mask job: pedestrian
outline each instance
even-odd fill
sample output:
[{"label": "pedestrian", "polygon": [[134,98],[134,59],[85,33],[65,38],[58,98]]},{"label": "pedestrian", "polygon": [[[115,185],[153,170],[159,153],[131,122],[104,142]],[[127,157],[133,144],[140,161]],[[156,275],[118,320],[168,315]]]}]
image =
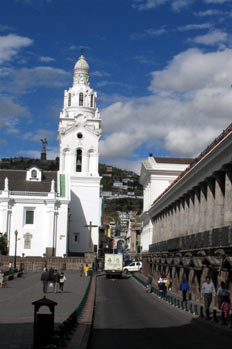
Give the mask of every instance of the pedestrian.
[{"label": "pedestrian", "polygon": [[43,293],[45,293],[46,294],[48,290],[49,276],[49,272],[47,270],[46,268],[46,270],[42,272],[41,276],[41,280],[43,283]]},{"label": "pedestrian", "polygon": [[185,276],[183,276],[182,281],[180,284],[180,289],[182,292],[182,296],[183,302],[186,302],[187,300],[187,296],[186,298],[187,293],[189,290],[189,283],[187,281]]},{"label": "pedestrian", "polygon": [[53,292],[56,293],[59,291],[60,284],[59,283],[60,279],[60,275],[58,271],[56,269],[53,274]]},{"label": "pedestrian", "polygon": [[52,287],[53,288],[54,281],[53,274],[54,276],[54,272],[53,268],[51,268],[48,270],[49,278],[49,287]]},{"label": "pedestrian", "polygon": [[[201,290],[201,294],[204,299],[205,312],[207,320],[210,320],[210,307],[213,297],[215,298],[216,293],[214,285],[212,281],[211,280],[210,276],[207,276],[205,281],[202,286]],[[215,300],[214,301],[215,303]]]},{"label": "pedestrian", "polygon": [[224,281],[222,281],[219,288],[217,292],[217,300],[218,308],[221,309],[221,305],[222,303],[223,297],[227,295],[229,291],[226,287],[226,285]]},{"label": "pedestrian", "polygon": [[149,274],[148,277],[147,281],[146,292],[151,293],[152,291],[152,275]]},{"label": "pedestrian", "polygon": [[225,294],[222,298],[221,309],[221,322],[224,326],[228,322],[230,309],[231,307],[229,293],[229,291],[226,296]]},{"label": "pedestrian", "polygon": [[0,288],[4,287],[3,286],[4,280],[4,272],[3,274],[2,270],[0,270]]},{"label": "pedestrian", "polygon": [[8,265],[9,271],[10,273],[12,270],[12,263],[10,261]]},{"label": "pedestrian", "polygon": [[83,275],[84,267],[85,266],[81,263],[79,267],[80,276],[82,277]]},{"label": "pedestrian", "polygon": [[66,280],[66,278],[63,271],[62,273],[61,271],[60,275],[59,284],[59,292],[63,292],[64,287],[64,283]]},{"label": "pedestrian", "polygon": [[167,288],[166,287],[166,283],[167,281],[164,275],[161,275],[160,279],[158,281],[158,285],[159,293],[162,297],[166,297]]},{"label": "pedestrian", "polygon": [[88,277],[89,267],[87,263],[84,268],[85,276]]}]

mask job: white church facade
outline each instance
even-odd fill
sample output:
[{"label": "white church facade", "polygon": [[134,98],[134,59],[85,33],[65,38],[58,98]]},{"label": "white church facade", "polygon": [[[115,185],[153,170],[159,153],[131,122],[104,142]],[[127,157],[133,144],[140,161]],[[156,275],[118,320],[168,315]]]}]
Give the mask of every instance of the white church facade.
[{"label": "white church facade", "polygon": [[73,86],[64,93],[64,106],[60,116],[58,131],[58,135],[60,147],[60,164],[59,171],[43,171],[36,167],[25,170],[0,170],[0,233],[7,233],[9,253],[12,257],[15,253],[15,248],[17,244],[17,255],[36,256],[50,256],[81,255],[90,249],[97,251],[99,242],[98,226],[100,225],[101,204],[100,193],[100,177],[98,172],[99,154],[99,141],[101,134],[101,118],[96,106],[97,94],[89,85],[89,66],[82,54],[74,68]]}]

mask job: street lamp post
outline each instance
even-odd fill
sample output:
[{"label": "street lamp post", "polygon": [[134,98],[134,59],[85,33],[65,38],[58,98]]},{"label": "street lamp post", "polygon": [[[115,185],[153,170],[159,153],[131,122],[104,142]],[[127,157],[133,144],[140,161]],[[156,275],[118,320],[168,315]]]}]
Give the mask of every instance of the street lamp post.
[{"label": "street lamp post", "polygon": [[16,269],[16,263],[17,249],[17,240],[18,232],[19,231],[15,230],[15,247],[14,262],[14,269]]}]

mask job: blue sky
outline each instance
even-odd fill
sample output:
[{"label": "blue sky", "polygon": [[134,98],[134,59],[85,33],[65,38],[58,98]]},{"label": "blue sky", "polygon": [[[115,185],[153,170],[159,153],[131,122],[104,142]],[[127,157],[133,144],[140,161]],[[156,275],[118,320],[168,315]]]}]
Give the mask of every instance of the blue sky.
[{"label": "blue sky", "polygon": [[62,109],[64,90],[72,86],[73,70],[74,65],[80,55],[80,49],[84,47],[86,59],[90,66],[90,85],[98,92],[98,106],[101,113],[103,134],[100,145],[101,162],[139,171],[140,164],[151,152],[157,156],[195,156],[232,122],[232,0],[42,0],[8,0],[1,2],[0,25],[0,158],[17,156],[40,157],[41,147],[40,139],[46,137],[48,141],[48,158],[52,159],[59,155],[57,136],[59,113]]}]

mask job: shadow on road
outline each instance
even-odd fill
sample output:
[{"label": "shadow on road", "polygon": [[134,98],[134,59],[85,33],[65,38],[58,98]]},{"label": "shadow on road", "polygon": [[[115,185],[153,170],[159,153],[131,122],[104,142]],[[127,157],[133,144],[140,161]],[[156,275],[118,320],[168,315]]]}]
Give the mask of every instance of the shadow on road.
[{"label": "shadow on road", "polygon": [[141,328],[107,329],[93,329],[88,345],[88,349],[94,349],[98,348],[105,349],[126,349],[130,348],[135,349],[168,349],[172,348],[183,349],[203,349],[208,348],[212,349],[227,348],[231,345],[232,335],[232,331],[224,331],[224,329],[216,328],[212,328],[212,325],[206,323],[198,319],[192,319],[190,324],[177,327],[171,327],[143,328],[141,323]]}]

